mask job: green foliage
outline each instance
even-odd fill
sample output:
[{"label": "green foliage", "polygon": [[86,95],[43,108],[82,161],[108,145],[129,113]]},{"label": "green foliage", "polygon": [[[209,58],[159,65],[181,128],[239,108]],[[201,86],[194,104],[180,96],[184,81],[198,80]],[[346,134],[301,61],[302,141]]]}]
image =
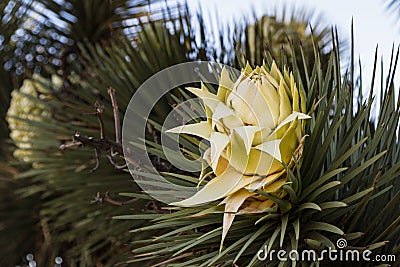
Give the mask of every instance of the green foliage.
[{"label": "green foliage", "polygon": [[[73,0],[60,1],[46,0],[38,0],[18,1],[10,0],[1,2],[0,9],[2,20],[2,29],[0,33],[3,38],[1,51],[6,54],[4,61],[7,70],[14,70],[19,75],[30,75],[34,72],[43,72],[46,76],[60,69],[67,72],[68,66],[65,61],[69,57],[76,58],[77,49],[76,43],[86,41],[91,43],[106,42],[117,36],[121,35],[125,32],[136,32],[133,21],[143,17],[162,16],[161,8],[156,7],[149,10],[149,2],[145,0],[135,0],[131,1],[123,0],[104,1],[90,0],[85,1]],[[155,4],[160,1],[151,1]]]},{"label": "green foliage", "polygon": [[[292,69],[299,87],[307,92],[307,108],[312,116],[312,120],[306,123],[306,133],[310,134],[306,141],[302,157],[293,170],[288,169],[291,187],[284,187],[288,192],[287,199],[293,204],[284,210],[285,201],[277,202],[279,209],[255,216],[246,216],[238,214],[220,252],[219,248],[222,231],[222,210],[214,203],[191,208],[171,209],[171,213],[148,217],[153,219],[151,225],[135,230],[135,234],[152,230],[164,231],[157,236],[135,242],[135,257],[129,262],[136,263],[156,259],[162,264],[174,266],[253,266],[284,266],[285,264],[276,260],[262,262],[257,259],[257,252],[266,246],[270,249],[278,250],[282,248],[286,250],[313,248],[318,250],[335,247],[337,239],[344,237],[349,241],[349,248],[362,250],[368,248],[375,253],[399,255],[400,214],[398,208],[399,204],[400,188],[396,181],[400,173],[399,154],[400,148],[398,136],[399,132],[400,98],[396,99],[393,81],[397,63],[397,54],[393,59],[386,81],[382,75],[381,99],[373,99],[374,85],[373,78],[368,97],[364,98],[361,78],[355,83],[354,71],[350,70],[351,75],[343,75],[340,66],[340,55],[338,51],[338,41],[333,41],[334,49],[327,64],[327,71],[322,71],[320,53],[315,53],[315,65],[308,69],[304,58],[303,64],[306,75],[302,75],[298,66],[294,65]],[[302,266],[328,265],[330,262],[302,262]],[[137,220],[143,218],[143,215],[127,215],[116,218]],[[365,266],[365,262],[352,262],[352,266]],[[156,155],[163,155],[157,146],[153,146]],[[377,107],[377,114],[373,114],[372,105]],[[295,185],[298,191],[290,190]],[[353,67],[353,56],[350,61]],[[292,53],[296,55],[293,46]]]},{"label": "green foliage", "polygon": [[[76,43],[85,40],[91,45],[97,42],[105,42],[107,38],[123,36],[122,32],[131,29],[123,21],[144,16],[144,20],[154,15],[158,15],[160,8],[153,8],[152,13],[146,12],[147,1],[103,1],[100,7],[105,12],[99,12],[97,1],[69,1],[63,4],[55,1],[20,2],[8,1],[1,4],[1,17],[11,17],[2,21],[1,34],[7,37],[3,41],[4,63],[15,67],[24,66],[24,77],[31,78],[22,89],[13,93],[13,106],[10,110],[8,118],[12,131],[11,136],[17,148],[15,155],[25,162],[32,165],[32,169],[21,168],[23,172],[15,176],[8,175],[1,187],[5,201],[1,201],[0,208],[2,214],[0,231],[2,247],[8,247],[2,251],[2,264],[13,265],[21,263],[21,258],[28,252],[34,253],[36,261],[43,266],[53,265],[55,256],[62,256],[67,266],[93,266],[99,264],[108,266],[120,261],[122,256],[129,251],[128,243],[131,239],[127,232],[134,226],[130,223],[118,223],[110,218],[122,211],[146,209],[145,202],[138,202],[133,206],[116,207],[107,202],[100,205],[90,204],[99,192],[103,200],[107,191],[113,200],[127,200],[123,197],[118,197],[118,192],[128,190],[133,192],[138,191],[130,175],[122,171],[117,171],[106,163],[103,156],[101,162],[102,168],[95,173],[88,172],[94,165],[94,152],[86,149],[80,149],[63,153],[58,147],[63,143],[71,141],[71,137],[77,130],[86,135],[97,137],[99,128],[96,116],[82,114],[94,112],[92,106],[96,100],[105,106],[104,122],[106,127],[106,135],[110,138],[114,136],[112,110],[106,89],[109,84],[93,87],[84,82],[83,78],[91,80],[91,72],[82,70],[82,65],[77,67],[81,77],[72,73],[72,67],[77,65],[73,59],[79,57],[80,63],[84,62]],[[6,84],[7,78],[17,73],[8,68],[1,92],[2,109],[7,108],[12,88]],[[133,88],[126,87],[117,94],[118,102],[126,103]],[[29,68],[30,64],[34,68],[46,68],[41,77],[33,75]],[[38,17],[36,13],[47,7],[46,15]],[[15,50],[23,48],[21,57],[14,56]],[[21,30],[30,38],[20,40]],[[62,78],[61,83],[50,79],[50,75],[54,77]],[[33,59],[25,62],[27,54],[33,54]],[[7,135],[5,123],[1,130],[3,136]],[[28,28],[24,28],[27,22],[32,23]],[[5,110],[1,113],[1,118],[5,117]],[[74,57],[64,57],[66,53]],[[65,20],[63,25],[58,19]],[[66,44],[62,40],[68,40]]]},{"label": "green foliage", "polygon": [[[358,154],[371,140],[360,142],[362,136],[372,136],[372,127],[368,133],[357,132],[350,112],[340,122],[324,120],[329,112],[328,106],[349,107],[348,84],[341,81],[336,53],[328,64],[325,59],[325,49],[314,61],[314,43],[310,34],[305,34],[305,20],[291,20],[288,34],[284,30],[287,24],[272,17],[263,17],[254,24],[236,25],[237,31],[227,41],[220,32],[221,42],[213,42],[200,16],[199,22],[194,22],[187,9],[169,8],[160,16],[151,17],[143,6],[147,1],[104,1],[93,7],[97,1],[70,1],[61,4],[57,1],[28,1],[19,3],[36,13],[45,8],[48,12],[41,21],[25,13],[11,16],[17,23],[7,22],[10,37],[20,28],[24,28],[24,36],[31,36],[30,41],[5,41],[12,48],[9,57],[12,67],[24,66],[25,74],[35,88],[28,92],[14,92],[16,104],[26,102],[34,108],[30,109],[18,108],[8,114],[14,141],[21,159],[33,167],[18,174],[5,190],[16,202],[1,204],[0,208],[12,217],[11,209],[28,219],[20,224],[2,218],[0,225],[1,244],[6,244],[12,234],[20,232],[23,238],[14,240],[14,245],[4,253],[11,255],[7,264],[16,264],[15,259],[27,252],[33,252],[37,261],[44,266],[52,264],[55,256],[62,256],[67,266],[93,266],[97,264],[108,266],[131,259],[130,251],[136,247],[135,253],[152,252],[147,256],[146,263],[170,258],[191,265],[212,261],[230,264],[238,254],[237,262],[247,262],[254,256],[253,252],[265,242],[267,234],[286,243],[301,233],[302,238],[322,227],[341,233],[337,228],[316,223],[313,228],[303,232],[302,226],[318,211],[321,215],[317,222],[328,222],[345,229],[346,223],[337,223],[353,210],[340,214],[328,214],[329,209],[343,206],[342,199],[327,195],[312,189],[309,195],[297,195],[299,211],[291,217],[285,217],[278,213],[270,217],[238,217],[226,241],[227,247],[218,255],[221,214],[219,210],[201,220],[189,217],[209,207],[192,208],[167,215],[160,214],[158,206],[139,192],[129,173],[114,169],[103,153],[99,169],[93,173],[89,171],[95,166],[94,151],[86,147],[62,152],[58,146],[71,142],[71,137],[76,131],[85,136],[99,138],[99,126],[96,116],[84,113],[94,113],[93,104],[97,102],[106,108],[103,116],[106,139],[113,139],[115,134],[111,103],[107,93],[108,86],[115,88],[121,115],[127,107],[129,99],[142,82],[158,71],[177,63],[193,60],[217,60],[240,67],[245,58],[255,58],[251,63],[256,64],[266,55],[267,62],[271,60],[268,51],[274,48],[273,57],[289,54],[295,55],[296,62],[288,62],[298,79],[302,79],[301,88],[309,90],[307,106],[312,107],[315,99],[321,100],[314,113],[323,117],[307,126],[309,133],[319,133],[310,146],[327,149],[324,157],[319,158],[322,173],[312,172],[308,181],[294,174],[304,188],[319,178],[322,184],[350,175],[348,186],[368,170],[376,169],[376,164],[387,158],[388,153],[377,159],[373,158],[378,150],[383,152],[388,146],[371,148],[365,155]],[[108,190],[113,199],[124,200],[144,198],[128,206],[118,207],[105,202],[100,205],[90,204],[99,192],[103,197]],[[153,115],[154,121],[161,120],[173,100],[182,98],[178,92],[158,105]],[[342,166],[359,165],[370,159],[377,160],[366,169],[356,168],[351,172],[338,172]],[[323,95],[332,91],[335,83],[342,84],[335,89],[340,98],[329,101]],[[320,30],[316,40],[321,49],[326,43],[326,30]],[[300,175],[305,175],[311,159],[305,156]],[[23,42],[24,48],[20,57],[13,57],[19,42]],[[329,169],[337,155],[342,156],[345,161]],[[393,194],[394,187],[381,192],[375,199]],[[391,170],[382,186],[386,185],[397,172],[396,168]],[[138,18],[138,26],[124,24],[128,18]],[[257,33],[265,24],[272,25],[265,35]],[[358,120],[363,128],[371,116],[365,115]],[[237,53],[223,49],[236,43]],[[41,76],[32,76],[35,67],[41,67]],[[347,209],[360,202],[356,194]],[[195,38],[195,28],[201,28],[200,40]],[[319,68],[319,64],[327,64],[328,69],[326,73]],[[32,66],[24,57],[32,52]],[[25,29],[23,25],[27,20],[34,28]],[[351,138],[350,144],[341,143],[347,135]],[[302,41],[304,49],[299,52],[297,41]],[[11,11],[18,14],[19,6],[15,4]],[[251,26],[258,31],[253,36],[249,33]],[[131,213],[140,215],[121,217],[116,216]],[[160,9],[155,8],[153,15],[161,15]],[[111,220],[112,217],[137,220]],[[141,227],[150,231],[135,233]],[[150,247],[142,246],[147,242],[155,242]],[[342,187],[344,192],[346,198],[352,195]],[[275,45],[284,46],[283,54]],[[286,34],[292,39],[293,44],[285,39]],[[61,78],[61,83],[54,82],[54,77]],[[318,240],[318,233],[308,238]],[[329,134],[331,128],[341,132]],[[155,218],[159,224],[147,223]],[[10,90],[1,90],[8,97]],[[53,49],[54,53],[39,53]],[[322,175],[333,170],[333,175]],[[329,138],[335,141],[323,144]],[[345,145],[344,151],[335,151]],[[385,235],[380,238],[376,240],[387,240]],[[328,219],[327,215],[340,217]],[[364,185],[356,189],[370,188]],[[392,138],[391,145],[398,142]],[[57,33],[57,39],[50,37]],[[46,44],[40,42],[44,37]]]}]

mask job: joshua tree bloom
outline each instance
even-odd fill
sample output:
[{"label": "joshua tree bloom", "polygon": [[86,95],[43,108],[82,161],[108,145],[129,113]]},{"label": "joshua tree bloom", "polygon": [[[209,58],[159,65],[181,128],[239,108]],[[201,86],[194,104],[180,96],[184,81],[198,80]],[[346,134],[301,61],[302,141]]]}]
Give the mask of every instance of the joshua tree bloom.
[{"label": "joshua tree bloom", "polygon": [[[32,141],[39,134],[33,130],[28,130],[28,121],[31,121],[46,124],[51,116],[51,108],[36,98],[45,99],[43,98],[49,99],[50,97],[44,97],[45,93],[48,95],[45,85],[47,85],[51,82],[39,75],[35,74],[32,79],[28,79],[24,80],[23,84],[19,89],[12,92],[10,104],[7,115],[7,120],[11,131],[10,136],[17,148],[14,152],[14,156],[19,159],[28,162],[33,160],[32,150],[35,145]],[[57,88],[60,88],[62,82],[57,75],[53,75],[51,79],[52,85]],[[53,142],[57,145],[59,141],[50,139],[48,142]],[[33,162],[34,166],[38,166],[38,162]],[[40,96],[39,96],[38,92],[44,93]]]},{"label": "joshua tree bloom", "polygon": [[280,189],[287,182],[286,173],[284,165],[290,165],[293,155],[298,156],[301,152],[303,133],[302,120],[310,118],[305,112],[305,104],[302,93],[298,90],[293,76],[285,69],[283,75],[274,62],[269,70],[265,65],[252,69],[249,65],[244,69],[238,79],[234,83],[230,78],[226,70],[222,70],[220,82],[217,95],[210,93],[203,84],[201,89],[193,88],[186,88],[202,100],[206,109],[207,120],[199,123],[180,126],[169,130],[169,132],[194,135],[209,141],[211,146],[205,151],[203,158],[212,169],[214,177],[192,197],[172,204],[178,206],[193,206],[219,200],[225,205],[223,238],[232,224],[235,213],[259,213],[274,205],[273,201],[259,195],[255,191],[260,190],[281,198],[285,194]]}]

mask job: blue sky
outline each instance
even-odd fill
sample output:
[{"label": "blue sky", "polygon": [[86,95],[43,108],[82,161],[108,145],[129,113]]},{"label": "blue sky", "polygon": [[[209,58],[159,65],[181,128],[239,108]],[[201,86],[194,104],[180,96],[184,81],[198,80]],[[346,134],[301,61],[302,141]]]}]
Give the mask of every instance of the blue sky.
[{"label": "blue sky", "polygon": [[[351,20],[354,19],[355,47],[356,57],[360,56],[362,64],[364,78],[371,77],[375,48],[378,43],[379,47],[379,56],[383,56],[384,62],[384,66],[388,66],[393,42],[398,45],[400,38],[400,24],[397,23],[396,16],[385,9],[385,0],[336,0],[334,1],[328,0],[228,0],[188,0],[189,7],[193,11],[197,11],[200,3],[204,14],[210,14],[211,19],[217,13],[220,21],[231,21],[250,14],[254,8],[258,15],[267,14],[272,14],[274,9],[282,10],[282,7],[285,6],[290,9],[294,7],[305,7],[309,10],[314,10],[317,14],[321,14],[324,22],[328,25],[337,25],[340,37],[350,39]],[[400,80],[400,72],[398,73],[396,81]],[[398,81],[395,86],[400,85]]]}]

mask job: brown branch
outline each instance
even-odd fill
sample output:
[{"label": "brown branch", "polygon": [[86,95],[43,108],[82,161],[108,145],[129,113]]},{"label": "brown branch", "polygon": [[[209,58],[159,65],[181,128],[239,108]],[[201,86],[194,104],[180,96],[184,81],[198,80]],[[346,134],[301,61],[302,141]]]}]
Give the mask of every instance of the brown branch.
[{"label": "brown branch", "polygon": [[106,202],[116,206],[123,206],[128,205],[134,203],[140,199],[138,198],[134,198],[127,201],[118,201],[113,199],[109,197],[109,192],[106,192],[104,196],[104,197],[99,193],[101,192],[97,192],[95,199],[92,201],[92,205],[94,203],[100,203]]},{"label": "brown branch", "polygon": [[78,141],[79,142],[75,142],[68,144],[64,144],[60,145],[60,149],[63,150],[71,149],[79,146],[83,145],[82,143]]},{"label": "brown branch", "polygon": [[120,165],[114,161],[112,156],[108,155],[107,156],[107,157],[112,165],[117,169],[119,170],[123,169],[127,167],[127,164]]},{"label": "brown branch", "polygon": [[90,172],[93,172],[97,170],[100,164],[100,153],[101,153],[99,149],[97,148],[94,149],[95,152],[95,156],[96,164],[94,168],[90,170],[92,171]]},{"label": "brown branch", "polygon": [[116,90],[114,88],[110,87],[108,89],[108,93],[110,97],[112,103],[114,119],[115,129],[115,142],[118,144],[122,143],[121,142],[120,138],[121,134],[120,122],[118,105],[117,102],[115,92],[116,94]]},{"label": "brown branch", "polygon": [[100,130],[100,139],[96,139],[92,137],[83,136],[82,137],[78,131],[72,138],[73,142],[72,144],[62,144],[59,148],[63,150],[70,149],[74,148],[78,146],[86,146],[94,148],[95,154],[96,165],[90,172],[96,171],[99,166],[100,162],[100,156],[101,152],[105,151],[109,153],[107,156],[110,162],[115,168],[120,170],[125,168],[128,166],[125,164],[121,165],[117,163],[114,159],[114,157],[119,155],[123,157],[123,150],[121,142],[121,130],[119,112],[118,106],[115,94],[115,89],[108,87],[108,93],[112,103],[114,119],[115,129],[115,142],[111,140],[107,140],[105,137],[105,133],[104,124],[102,116],[105,107],[96,102],[94,105],[95,113],[86,113],[88,114],[92,114],[97,116],[99,124]]},{"label": "brown branch", "polygon": [[96,102],[94,105],[94,106],[96,113],[95,113],[98,119],[100,128],[100,139],[105,139],[105,134],[104,125],[102,117],[102,114],[104,110],[104,107]]}]

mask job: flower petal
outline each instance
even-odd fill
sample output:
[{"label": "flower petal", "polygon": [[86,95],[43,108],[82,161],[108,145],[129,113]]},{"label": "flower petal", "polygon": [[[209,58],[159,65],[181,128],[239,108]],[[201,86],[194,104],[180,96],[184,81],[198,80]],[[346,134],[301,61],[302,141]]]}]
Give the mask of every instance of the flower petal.
[{"label": "flower petal", "polygon": [[283,76],[282,74],[277,66],[275,61],[273,61],[271,66],[270,73],[271,75],[274,79],[275,80],[279,83],[281,80],[282,78],[283,80]]},{"label": "flower petal", "polygon": [[221,76],[219,84],[219,86],[217,94],[218,98],[222,101],[225,102],[227,98],[232,90],[234,84],[230,78],[228,73],[225,67],[224,66],[221,72]]},{"label": "flower petal", "polygon": [[230,141],[229,137],[225,134],[217,132],[213,132],[210,136],[211,152],[210,156],[211,166],[213,170],[215,170],[219,161],[219,159],[223,151],[226,147]]},{"label": "flower petal", "polygon": [[227,101],[231,104],[232,108],[240,119],[245,123],[251,125],[258,125],[264,127],[274,128],[275,125],[272,113],[262,92],[257,87],[255,83],[250,79],[246,78],[236,87],[228,97]]},{"label": "flower petal", "polygon": [[268,199],[264,201],[253,201],[249,206],[242,209],[237,213],[240,214],[254,214],[261,213],[265,212],[265,209],[269,208],[274,206],[275,204],[272,200]]},{"label": "flower petal", "polygon": [[253,141],[252,146],[256,146],[266,141],[267,139],[270,135],[272,131],[271,129],[264,127],[263,126],[260,130],[255,133]]},{"label": "flower petal", "polygon": [[186,207],[194,206],[202,204],[211,202],[222,198],[228,195],[244,177],[241,173],[238,172],[234,169],[228,167],[224,173],[210,181],[206,185],[190,198],[177,202],[171,203],[171,205]]},{"label": "flower petal", "polygon": [[274,182],[285,173],[286,173],[286,170],[283,170],[280,172],[269,175],[265,178],[261,180],[255,181],[250,184],[247,186],[245,188],[250,191],[254,191],[262,188],[269,185]]},{"label": "flower petal", "polygon": [[299,141],[297,137],[297,131],[296,133],[297,128],[301,125],[298,119],[294,119],[296,120],[292,121],[289,127],[282,138],[282,141],[280,145],[280,150],[281,154],[282,162],[289,164],[289,163],[292,158],[294,152],[298,146]]},{"label": "flower petal", "polygon": [[249,154],[251,149],[255,134],[261,130],[261,127],[257,126],[241,126],[243,127],[238,127],[233,129],[241,138],[243,141],[245,146],[246,154]]},{"label": "flower petal", "polygon": [[265,187],[261,190],[267,193],[272,193],[277,192],[285,183],[286,185],[286,178],[282,178],[282,179],[276,181],[268,185],[269,186],[263,186]]},{"label": "flower petal", "polygon": [[276,160],[281,161],[280,146],[281,141],[279,138],[278,140],[274,140],[265,142],[255,147],[255,149],[257,149],[267,153],[276,159]]},{"label": "flower petal", "polygon": [[195,135],[208,140],[210,137],[212,130],[210,123],[206,121],[204,121],[197,123],[193,124],[189,124],[180,126],[167,130],[166,133],[170,133],[187,134]]},{"label": "flower petal", "polygon": [[217,96],[214,94],[208,91],[204,84],[202,84],[200,90],[199,88],[191,87],[186,87],[185,89],[189,91],[198,97],[202,99],[205,98],[209,98],[217,100],[219,100]]},{"label": "flower petal", "polygon": [[275,132],[279,130],[281,128],[287,124],[297,119],[300,120],[306,119],[310,119],[311,117],[309,115],[302,113],[294,111],[293,112],[293,113],[288,116],[276,127]]},{"label": "flower petal", "polygon": [[278,121],[278,123],[282,123],[285,119],[286,118],[291,114],[293,109],[292,106],[291,102],[288,95],[287,94],[283,84],[283,80],[281,80],[279,88],[279,94],[280,102],[279,109],[280,113]]},{"label": "flower petal", "polygon": [[191,87],[187,87],[186,89],[201,99],[202,99],[203,103],[213,112],[214,112],[217,105],[221,102],[216,95],[208,91],[206,87],[202,84],[202,88],[200,89]]},{"label": "flower petal", "polygon": [[247,165],[248,159],[249,158],[247,153],[246,152],[246,147],[244,141],[239,133],[234,129],[232,130],[230,137],[231,142],[231,146],[228,152],[229,152],[228,157],[229,163],[239,172],[243,174],[245,170]]},{"label": "flower petal", "polygon": [[249,155],[248,163],[244,172],[244,174],[249,175],[255,175],[262,176],[279,171],[281,171],[283,167],[281,163],[272,156],[269,154],[260,150],[253,148],[251,148]]},{"label": "flower petal", "polygon": [[216,107],[214,112],[212,116],[212,128],[213,128],[221,122],[224,123],[222,124],[228,128],[226,129],[232,129],[236,127],[242,126],[243,124],[239,117],[235,114],[233,110],[228,107],[224,104],[220,102]]},{"label": "flower petal", "polygon": [[[280,102],[281,102],[279,93],[278,92],[273,85],[269,82],[265,76],[264,74],[261,78],[262,83],[261,84],[260,89],[262,93],[265,98],[269,108],[273,116],[274,124],[278,124],[279,117],[280,113]],[[290,106],[290,101],[289,104]]]},{"label": "flower petal", "polygon": [[235,214],[239,209],[246,199],[256,194],[243,189],[242,189],[227,197],[224,200],[221,204],[225,204],[225,211],[223,219],[223,227],[221,245],[222,245],[225,238],[233,222],[235,215]]}]

